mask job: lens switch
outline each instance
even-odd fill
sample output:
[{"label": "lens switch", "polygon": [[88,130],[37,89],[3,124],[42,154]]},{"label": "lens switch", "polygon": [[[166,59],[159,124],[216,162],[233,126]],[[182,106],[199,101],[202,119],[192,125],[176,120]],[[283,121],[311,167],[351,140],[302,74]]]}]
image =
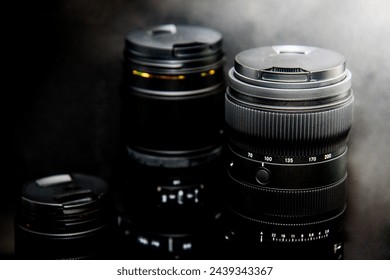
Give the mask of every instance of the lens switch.
[{"label": "lens switch", "polygon": [[256,175],[256,179],[259,184],[264,185],[268,184],[270,180],[270,175],[271,175],[269,170],[265,168],[261,168],[257,171]]}]

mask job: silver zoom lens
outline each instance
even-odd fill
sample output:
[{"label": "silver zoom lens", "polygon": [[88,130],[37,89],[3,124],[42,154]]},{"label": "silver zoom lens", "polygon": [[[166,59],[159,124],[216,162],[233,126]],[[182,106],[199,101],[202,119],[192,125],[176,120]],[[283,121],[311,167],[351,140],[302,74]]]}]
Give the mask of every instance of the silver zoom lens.
[{"label": "silver zoom lens", "polygon": [[345,58],[336,52],[318,48],[302,46],[274,46],[247,50],[238,54],[235,59],[235,66],[229,72],[229,84],[225,100],[225,118],[229,139],[229,165],[228,170],[229,182],[228,201],[230,209],[229,220],[233,244],[243,257],[268,258],[342,258],[342,224],[345,207],[347,169],[347,137],[352,124],[353,104],[353,96],[351,88],[351,74],[346,68]]}]

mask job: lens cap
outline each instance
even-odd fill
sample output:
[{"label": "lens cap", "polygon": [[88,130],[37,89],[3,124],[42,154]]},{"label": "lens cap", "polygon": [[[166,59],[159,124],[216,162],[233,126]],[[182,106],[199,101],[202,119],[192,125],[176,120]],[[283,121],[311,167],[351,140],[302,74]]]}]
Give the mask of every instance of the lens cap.
[{"label": "lens cap", "polygon": [[222,35],[218,32],[211,29],[201,27],[169,24],[165,25],[156,26],[144,31],[135,31],[128,34],[125,41],[126,47],[125,56],[130,57],[136,57],[139,59],[158,59],[164,61],[172,61],[194,59],[211,56],[222,52],[221,47],[222,39]]},{"label": "lens cap", "polygon": [[60,174],[39,179],[24,185],[21,190],[21,203],[15,219],[15,251],[18,258],[25,259],[84,259],[107,258],[111,253],[111,212],[108,200],[108,185],[104,180],[97,177],[81,174]]},{"label": "lens cap", "polygon": [[269,87],[275,87],[296,88],[298,83],[301,88],[307,88],[320,85],[331,84],[336,83],[345,78],[346,74],[346,62],[344,56],[336,52],[329,50],[320,48],[304,46],[284,45],[286,46],[275,46],[251,49],[238,54],[235,59],[235,69],[237,78],[256,85],[261,85]]},{"label": "lens cap", "polygon": [[343,55],[330,50],[320,48],[305,46],[283,45],[250,49],[239,53],[235,58],[235,64],[229,73],[229,81],[232,88],[247,95],[255,98],[259,97],[268,99],[289,101],[322,99],[325,98],[331,98],[349,90],[351,86],[351,74],[346,67],[346,61]]},{"label": "lens cap", "polygon": [[[21,195],[24,209],[36,214],[43,213],[61,214],[65,215],[72,209],[71,214],[86,212],[97,206],[92,206],[106,194],[108,190],[108,186],[106,182],[99,178],[80,174],[61,174],[42,178],[23,186]],[[46,211],[50,208],[50,212]]]}]

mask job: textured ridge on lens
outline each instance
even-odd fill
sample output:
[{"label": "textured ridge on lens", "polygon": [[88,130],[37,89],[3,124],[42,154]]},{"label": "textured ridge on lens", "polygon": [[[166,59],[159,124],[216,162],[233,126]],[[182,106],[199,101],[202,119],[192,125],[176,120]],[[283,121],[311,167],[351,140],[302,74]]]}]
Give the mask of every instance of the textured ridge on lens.
[{"label": "textured ridge on lens", "polygon": [[244,215],[254,218],[260,218],[264,216],[293,217],[304,217],[325,214],[341,207],[345,204],[346,186],[346,176],[341,180],[333,184],[317,188],[299,189],[285,189],[269,188],[247,184],[239,181],[235,179],[229,174],[230,179],[234,182],[232,185],[234,195],[230,202],[232,208]]},{"label": "textured ridge on lens", "polygon": [[319,139],[323,140],[337,138],[349,131],[352,124],[353,98],[351,98],[345,103],[340,106],[326,110],[318,111],[302,111],[298,113],[259,110],[242,106],[234,102],[227,96],[225,99],[226,112],[225,117],[226,123],[235,131],[247,135],[263,139],[295,142],[308,141]]}]

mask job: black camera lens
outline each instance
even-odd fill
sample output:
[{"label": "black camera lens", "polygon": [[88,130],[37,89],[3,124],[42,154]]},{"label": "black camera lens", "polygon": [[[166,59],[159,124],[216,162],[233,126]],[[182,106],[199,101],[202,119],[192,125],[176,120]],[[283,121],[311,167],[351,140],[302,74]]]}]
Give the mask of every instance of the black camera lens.
[{"label": "black camera lens", "polygon": [[312,47],[287,45],[251,49],[238,54],[235,59],[235,65],[229,72],[229,85],[225,98],[225,118],[229,140],[228,185],[229,224],[230,232],[227,237],[235,245],[238,256],[258,258],[307,258],[326,259],[341,258],[343,249],[342,227],[345,208],[347,169],[347,140],[353,117],[353,96],[351,88],[351,74],[346,68],[345,58],[341,55],[329,50]]},{"label": "black camera lens", "polygon": [[155,27],[145,31],[137,31],[129,33],[126,38],[125,59],[125,79],[129,94],[125,94],[125,131],[127,145],[133,149],[140,150],[146,154],[166,155],[170,158],[173,153],[182,154],[215,149],[220,143],[220,132],[223,122],[223,98],[220,91],[224,91],[223,74],[223,68],[224,57],[221,47],[222,35],[216,31],[201,27],[174,25],[164,25]]},{"label": "black camera lens", "polygon": [[[129,162],[127,175],[129,184],[126,196],[130,199],[127,203],[131,216],[132,232],[139,232],[134,242],[141,247],[149,247],[165,253],[168,258],[179,257],[184,252],[193,251],[195,247],[190,244],[197,235],[190,224],[208,212],[208,202],[212,196],[215,180],[219,179],[222,150],[223,102],[225,87],[223,71],[224,55],[222,48],[222,35],[218,32],[204,27],[171,24],[153,27],[147,30],[133,31],[126,36],[124,53],[123,128]],[[205,217],[203,224],[207,223]]]},{"label": "black camera lens", "polygon": [[86,259],[107,258],[109,249],[111,228],[111,211],[107,197],[108,187],[107,183],[100,178],[79,174],[62,174],[39,179],[23,186],[21,193],[21,201],[15,223],[15,249],[17,257],[23,259]]}]

